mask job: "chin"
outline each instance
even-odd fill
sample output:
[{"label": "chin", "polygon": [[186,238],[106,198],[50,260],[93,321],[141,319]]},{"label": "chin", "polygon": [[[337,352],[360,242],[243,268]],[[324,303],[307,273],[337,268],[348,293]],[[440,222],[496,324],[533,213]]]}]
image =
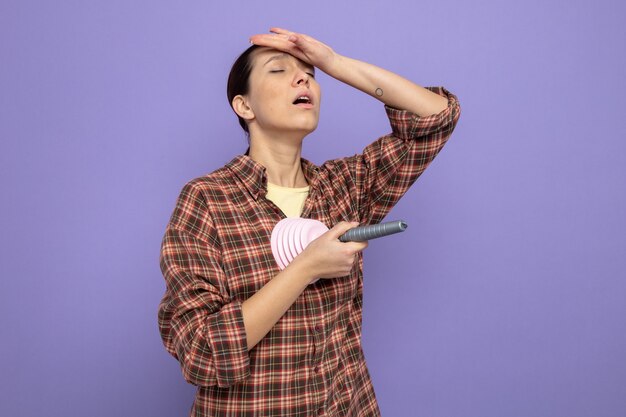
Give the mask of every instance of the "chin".
[{"label": "chin", "polygon": [[317,127],[319,122],[319,118],[315,118],[306,121],[302,124],[311,129],[311,131],[315,130]]},{"label": "chin", "polygon": [[293,129],[302,132],[306,134],[309,134],[315,131],[317,127],[317,124],[313,125],[304,127],[306,126],[296,129]]},{"label": "chin", "polygon": [[287,128],[288,130],[301,132],[307,134],[311,133],[317,129],[318,123],[317,121],[313,122],[314,121],[305,121],[305,122],[294,124]]}]

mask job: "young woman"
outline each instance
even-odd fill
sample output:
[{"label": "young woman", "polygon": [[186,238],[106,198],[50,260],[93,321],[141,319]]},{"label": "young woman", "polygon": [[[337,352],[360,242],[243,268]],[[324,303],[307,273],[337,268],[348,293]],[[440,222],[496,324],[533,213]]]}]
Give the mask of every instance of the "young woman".
[{"label": "young woman", "polygon": [[[380,416],[361,345],[362,281],[362,253],[368,242],[339,242],[338,237],[355,225],[379,223],[438,154],[453,131],[461,111],[456,97],[443,87],[424,88],[386,70],[338,54],[312,37],[273,27],[271,33],[251,36],[252,45],[234,63],[228,82],[228,99],[249,139],[249,149],[223,167],[184,186],[166,230],[161,249],[161,268],[168,288],[159,307],[159,326],[166,349],[179,360],[185,379],[198,387],[191,416],[310,416],[319,415]],[[318,124],[322,90],[314,77],[317,69],[383,102],[393,131],[365,147],[360,155],[327,161],[319,167],[301,157],[302,141]],[[278,267],[270,247],[270,234],[278,221],[289,216],[318,219],[331,229],[306,247],[283,271]]]}]

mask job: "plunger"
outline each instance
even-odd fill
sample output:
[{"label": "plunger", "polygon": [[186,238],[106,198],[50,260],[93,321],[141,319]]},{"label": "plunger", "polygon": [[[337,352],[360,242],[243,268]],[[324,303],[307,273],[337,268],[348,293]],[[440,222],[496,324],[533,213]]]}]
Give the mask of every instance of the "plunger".
[{"label": "plunger", "polygon": [[[279,267],[282,270],[314,240],[329,230],[325,224],[317,220],[294,217],[288,217],[278,222],[272,231],[271,240],[271,244],[272,252]],[[373,225],[368,225],[355,227],[349,230],[340,236],[339,240],[343,242],[354,241],[365,241],[397,233],[402,232],[408,227],[407,223],[401,220],[397,220]]]}]

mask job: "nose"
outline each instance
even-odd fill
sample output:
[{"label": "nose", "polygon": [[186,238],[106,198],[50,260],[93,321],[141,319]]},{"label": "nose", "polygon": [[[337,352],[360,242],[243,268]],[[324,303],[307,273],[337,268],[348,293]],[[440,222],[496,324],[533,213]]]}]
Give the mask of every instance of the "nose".
[{"label": "nose", "polygon": [[295,85],[307,85],[309,84],[310,76],[304,71],[299,71],[296,76],[295,79]]}]

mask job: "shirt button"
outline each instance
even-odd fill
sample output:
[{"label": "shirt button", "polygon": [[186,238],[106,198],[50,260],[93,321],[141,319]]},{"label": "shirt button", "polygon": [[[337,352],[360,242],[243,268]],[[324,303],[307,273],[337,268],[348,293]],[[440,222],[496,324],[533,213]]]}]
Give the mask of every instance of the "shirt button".
[{"label": "shirt button", "polygon": [[315,366],[314,371],[315,373],[319,373],[320,372],[320,368],[319,366]]},{"label": "shirt button", "polygon": [[324,414],[324,410],[325,409],[321,408],[317,410],[317,415],[320,416]]},{"label": "shirt button", "polygon": [[314,331],[317,333],[322,333],[323,329],[323,326],[320,324],[316,324],[314,328]]}]

